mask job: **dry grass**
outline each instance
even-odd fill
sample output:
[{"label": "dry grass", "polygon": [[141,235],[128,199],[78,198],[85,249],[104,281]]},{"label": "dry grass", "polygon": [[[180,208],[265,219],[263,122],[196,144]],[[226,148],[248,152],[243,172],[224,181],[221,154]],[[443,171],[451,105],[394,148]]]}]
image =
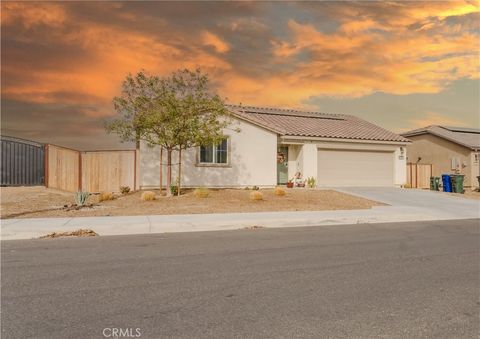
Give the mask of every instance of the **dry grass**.
[{"label": "dry grass", "polygon": [[68,237],[72,236],[81,237],[85,237],[98,236],[98,234],[92,230],[88,229],[81,229],[77,230],[68,232],[53,232],[48,234],[44,236],[41,236],[40,239],[49,238]]},{"label": "dry grass", "polygon": [[156,194],[154,192],[150,191],[143,191],[141,195],[141,200],[146,201],[152,201],[156,200]]},{"label": "dry grass", "polygon": [[262,201],[263,199],[263,193],[259,191],[254,191],[250,193],[250,199],[254,201]]},{"label": "dry grass", "polygon": [[114,194],[110,192],[103,192],[99,194],[98,199],[99,202],[114,200],[115,198]]},{"label": "dry grass", "polygon": [[284,188],[280,187],[276,187],[274,190],[274,194],[277,196],[285,196],[286,194],[286,190]]},{"label": "dry grass", "polygon": [[240,189],[209,189],[209,195],[207,199],[200,199],[195,197],[192,190],[182,190],[182,195],[170,198],[165,197],[157,190],[151,190],[157,199],[144,204],[140,199],[143,192],[132,192],[126,195],[119,196],[114,200],[98,203],[98,196],[92,195],[90,202],[94,203],[94,207],[67,211],[62,206],[74,204],[74,194],[41,187],[7,187],[1,189],[1,218],[65,217],[92,216],[151,215],[187,214],[206,213],[215,213],[291,211],[366,209],[383,204],[331,190],[303,189],[289,189],[287,195],[282,197],[276,196],[273,189],[263,189],[255,192],[263,192],[263,202],[249,200],[251,191]]},{"label": "dry grass", "polygon": [[193,191],[193,196],[197,198],[206,198],[210,195],[210,191],[208,189],[204,188],[198,188]]}]

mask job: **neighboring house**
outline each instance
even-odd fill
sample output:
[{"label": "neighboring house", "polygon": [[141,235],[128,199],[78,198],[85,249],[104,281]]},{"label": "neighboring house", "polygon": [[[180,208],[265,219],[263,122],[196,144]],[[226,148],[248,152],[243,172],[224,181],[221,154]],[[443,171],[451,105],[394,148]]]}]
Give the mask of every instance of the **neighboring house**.
[{"label": "neighboring house", "polygon": [[450,127],[434,125],[410,131],[402,134],[413,142],[407,147],[408,155],[408,162],[424,164],[432,164],[433,169],[432,174],[436,176],[458,172],[465,175],[464,187],[478,187],[478,181],[476,177],[480,175],[479,159],[480,155],[480,129]]},{"label": "neighboring house", "polygon": [[[182,152],[182,185],[188,187],[243,187],[256,185],[262,187],[268,187],[284,184],[299,171],[304,179],[314,176],[319,187],[356,186],[400,186],[406,183],[406,145],[410,142],[403,137],[359,118],[349,115],[308,112],[286,109],[253,107],[249,106],[229,106],[235,121],[232,130],[225,130],[226,139],[220,145],[193,148]],[[141,188],[153,188],[159,186],[159,169],[160,151],[158,147],[151,148],[144,143],[140,145]],[[177,165],[174,165],[173,180],[177,177]],[[172,163],[178,163],[178,157],[174,155]],[[234,132],[237,127],[241,132]]]}]

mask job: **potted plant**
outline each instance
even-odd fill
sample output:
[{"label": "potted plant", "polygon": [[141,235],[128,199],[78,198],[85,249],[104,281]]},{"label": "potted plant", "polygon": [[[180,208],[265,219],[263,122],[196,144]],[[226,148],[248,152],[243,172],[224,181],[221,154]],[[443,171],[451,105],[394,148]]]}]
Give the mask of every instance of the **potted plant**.
[{"label": "potted plant", "polygon": [[305,187],[305,183],[303,179],[302,181],[302,176],[301,172],[296,172],[296,173],[293,179],[294,185],[296,187]]},{"label": "potted plant", "polygon": [[293,179],[290,179],[286,184],[287,188],[293,188],[294,186],[294,184]]}]

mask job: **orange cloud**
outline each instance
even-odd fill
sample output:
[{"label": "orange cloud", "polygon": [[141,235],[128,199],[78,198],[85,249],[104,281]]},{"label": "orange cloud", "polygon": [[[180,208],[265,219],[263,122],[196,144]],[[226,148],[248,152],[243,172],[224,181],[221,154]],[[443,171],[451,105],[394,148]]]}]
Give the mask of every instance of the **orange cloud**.
[{"label": "orange cloud", "polygon": [[2,15],[1,13],[2,24],[9,24],[15,21],[20,21],[25,28],[31,28],[42,24],[48,26],[57,27],[61,25],[65,22],[67,15],[64,9],[60,4],[48,3],[35,3],[34,7],[31,4],[14,2],[4,2],[2,5]]},{"label": "orange cloud", "polygon": [[[63,3],[2,3],[2,28],[16,26],[22,27],[20,40],[25,44],[39,41],[38,37],[33,37],[37,27],[47,28],[47,34],[42,36],[41,43],[47,46],[56,44],[65,48],[79,48],[84,55],[77,57],[73,56],[69,66],[56,67],[54,60],[49,67],[36,67],[34,58],[28,63],[11,57],[7,63],[2,62],[2,70],[11,80],[2,87],[4,97],[32,102],[49,103],[85,104],[97,108],[84,110],[85,114],[90,116],[111,114],[111,98],[119,94],[121,83],[127,73],[134,73],[143,68],[152,73],[165,74],[176,69],[202,67],[211,77],[220,94],[233,102],[301,107],[308,98],[322,95],[356,97],[379,91],[398,94],[422,92],[431,93],[440,91],[450,82],[460,78],[479,78],[478,47],[478,33],[466,28],[461,20],[465,15],[479,12],[478,4],[453,2],[427,3],[387,3],[339,5],[338,28],[334,33],[324,33],[312,23],[301,23],[292,18],[286,24],[287,34],[279,38],[259,18],[235,18],[224,25],[224,31],[217,32],[214,27],[205,27],[187,32],[176,26],[170,26],[167,20],[154,20],[162,29],[140,31],[131,23],[140,21],[133,12],[118,15],[129,24],[121,25],[104,21],[86,22],[74,19]],[[247,28],[254,34],[270,34],[271,44],[257,45],[258,50],[245,50],[242,39]],[[234,62],[241,59],[250,62],[251,67],[240,69]],[[445,24],[446,17],[458,16],[457,24]],[[263,57],[251,58],[257,53]]]},{"label": "orange cloud", "polygon": [[[142,69],[155,73],[165,74],[179,68],[194,68],[200,65],[208,72],[213,73],[219,70],[227,70],[231,67],[228,63],[212,54],[206,52],[199,46],[195,47],[191,55],[185,53],[180,49],[172,44],[164,43],[152,36],[121,28],[89,23],[82,25],[79,29],[60,34],[51,33],[52,42],[60,43],[66,46],[79,46],[86,51],[88,60],[74,65],[68,69],[42,68],[35,68],[34,64],[29,65],[28,74],[25,78],[26,70],[15,63],[2,65],[2,71],[12,78],[21,78],[26,80],[2,88],[2,95],[14,99],[40,103],[65,103],[74,104],[79,102],[78,96],[82,97],[81,104],[98,105],[98,110],[85,110],[91,115],[110,115],[112,110],[111,99],[120,93],[121,82],[128,73],[134,73]],[[78,95],[61,97],[61,93],[75,93]],[[6,9],[8,16],[10,11],[19,9],[15,7]],[[23,15],[17,20],[26,20]],[[188,39],[184,44],[189,44]]]},{"label": "orange cloud", "polygon": [[216,35],[210,32],[206,31],[205,31],[202,36],[203,43],[208,46],[213,46],[217,52],[222,53],[228,52],[230,50],[230,46]]}]

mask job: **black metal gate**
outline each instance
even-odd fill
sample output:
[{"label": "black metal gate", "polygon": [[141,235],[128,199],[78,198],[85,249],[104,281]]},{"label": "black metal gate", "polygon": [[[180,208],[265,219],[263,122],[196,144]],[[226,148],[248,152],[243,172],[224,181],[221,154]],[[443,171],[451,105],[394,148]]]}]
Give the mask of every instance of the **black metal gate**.
[{"label": "black metal gate", "polygon": [[38,143],[6,136],[1,136],[1,143],[0,186],[27,186],[44,185],[45,179],[44,152],[44,145]]}]

